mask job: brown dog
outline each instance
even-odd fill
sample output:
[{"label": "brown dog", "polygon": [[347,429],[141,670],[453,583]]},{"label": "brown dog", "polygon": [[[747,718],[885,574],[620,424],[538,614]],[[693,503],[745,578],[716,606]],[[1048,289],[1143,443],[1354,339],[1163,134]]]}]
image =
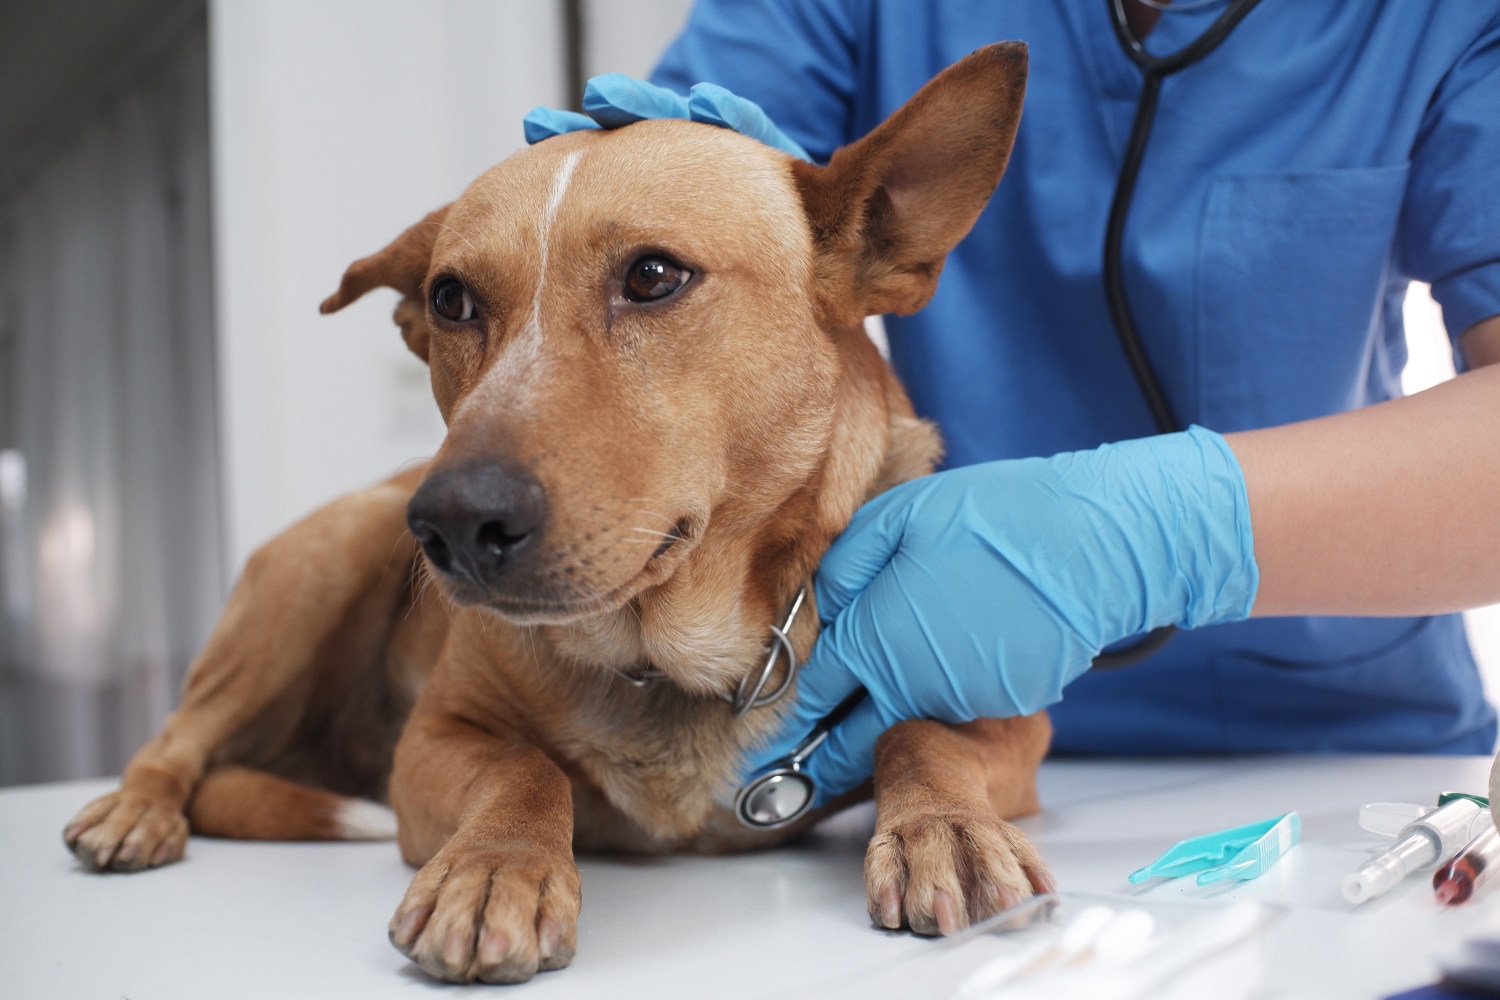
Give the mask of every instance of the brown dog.
[{"label": "brown dog", "polygon": [[[64,832],[87,865],[127,871],[178,859],[189,832],[257,838],[338,838],[382,833],[381,797],[395,806],[403,857],[421,867],[391,923],[391,941],[432,975],[454,981],[518,981],[571,960],[581,896],[573,850],[731,851],[783,842],[869,790],[845,798],[778,832],[743,828],[728,807],[747,755],[778,730],[779,706],[734,715],[725,699],[765,657],[768,636],[858,505],[881,490],[930,471],[941,447],[861,330],[864,315],[918,310],[933,293],[946,253],[967,233],[1001,176],[1021,109],[1026,66],[1024,45],[983,48],[944,72],[880,127],[818,169],[729,131],[674,119],[557,137],[510,157],[378,254],[351,265],[327,313],[384,284],[404,294],[395,314],[409,347],[427,361],[449,435],[432,464],[332,504],[253,556],[167,727],[132,760],[119,791],[88,806]],[[1051,732],[1044,715],[954,727],[912,720],[888,730],[878,745],[873,789],[879,818],[865,866],[870,912],[877,925],[945,934],[1052,885],[1044,863],[1007,818],[1037,810],[1033,779]],[[816,614],[802,613],[790,638],[802,657],[815,641]]]}]

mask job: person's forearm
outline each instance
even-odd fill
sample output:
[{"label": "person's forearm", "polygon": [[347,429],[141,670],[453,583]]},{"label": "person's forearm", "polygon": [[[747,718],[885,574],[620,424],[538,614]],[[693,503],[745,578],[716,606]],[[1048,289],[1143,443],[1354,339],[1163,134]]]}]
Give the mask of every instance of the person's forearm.
[{"label": "person's forearm", "polygon": [[1493,316],[1472,326],[1461,335],[1460,347],[1470,368],[1475,369],[1500,362],[1500,316]]},{"label": "person's forearm", "polygon": [[[1453,611],[1500,601],[1500,365],[1492,365],[1413,396],[1322,419],[1226,436],[1245,473],[1261,583],[1252,614],[1416,615]],[[1473,366],[1500,360],[1500,318],[1493,318],[1467,331],[1462,343]]]}]

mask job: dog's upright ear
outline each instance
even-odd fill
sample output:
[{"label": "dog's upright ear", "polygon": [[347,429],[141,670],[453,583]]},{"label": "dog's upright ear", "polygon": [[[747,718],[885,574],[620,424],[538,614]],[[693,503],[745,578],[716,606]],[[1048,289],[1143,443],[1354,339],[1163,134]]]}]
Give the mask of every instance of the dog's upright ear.
[{"label": "dog's upright ear", "polygon": [[820,299],[829,321],[843,325],[877,313],[911,314],[931,298],[947,253],[968,233],[1001,178],[1015,137],[1024,98],[1028,61],[1026,44],[1006,41],[981,48],[944,70],[867,136],[837,151],[824,169],[796,160],[792,165],[814,236]]},{"label": "dog's upright ear", "polygon": [[432,212],[407,229],[385,248],[372,255],[356,261],[347,268],[337,291],[320,304],[320,313],[328,314],[338,311],[377,287],[391,287],[402,294],[393,316],[409,349],[424,361],[428,359],[429,334],[422,291],[433,248],[450,206],[445,206]]}]

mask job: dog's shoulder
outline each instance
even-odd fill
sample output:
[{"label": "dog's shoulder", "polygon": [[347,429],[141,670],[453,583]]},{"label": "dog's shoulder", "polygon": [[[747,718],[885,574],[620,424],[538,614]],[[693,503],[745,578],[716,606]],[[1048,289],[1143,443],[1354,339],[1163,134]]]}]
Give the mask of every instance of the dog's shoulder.
[{"label": "dog's shoulder", "polygon": [[890,441],[882,467],[869,492],[870,499],[901,483],[930,474],[942,456],[944,449],[940,434],[932,422],[893,410],[890,423]]}]

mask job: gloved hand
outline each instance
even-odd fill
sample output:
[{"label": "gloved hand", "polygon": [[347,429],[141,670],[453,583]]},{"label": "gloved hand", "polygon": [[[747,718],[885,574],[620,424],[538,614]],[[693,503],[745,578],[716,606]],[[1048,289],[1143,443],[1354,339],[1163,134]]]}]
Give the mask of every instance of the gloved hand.
[{"label": "gloved hand", "polygon": [[810,757],[804,768],[818,785],[819,803],[856,786],[872,773],[874,743],[885,729],[904,718],[928,718],[949,722],[1030,714],[1060,700],[1064,685],[1082,674],[1105,646],[1167,623],[1189,628],[1248,617],[1258,585],[1246,488],[1238,462],[1221,435],[1195,426],[1188,431],[1039,459],[1001,461],[950,470],[900,485],[866,504],[825,555],[816,578],[818,610],[824,629],[798,680],[795,705],[780,738],[752,761],[752,773],[784,755],[844,698],[862,685],[870,694]]},{"label": "gloved hand", "polygon": [[583,97],[584,114],[540,107],[530,112],[523,121],[525,140],[531,145],[559,134],[586,129],[612,129],[649,119],[678,118],[728,128],[804,160],[811,159],[803,148],[779,129],[756,103],[712,83],[700,83],[693,86],[686,98],[670,90],[619,74],[595,76],[587,82]]}]

